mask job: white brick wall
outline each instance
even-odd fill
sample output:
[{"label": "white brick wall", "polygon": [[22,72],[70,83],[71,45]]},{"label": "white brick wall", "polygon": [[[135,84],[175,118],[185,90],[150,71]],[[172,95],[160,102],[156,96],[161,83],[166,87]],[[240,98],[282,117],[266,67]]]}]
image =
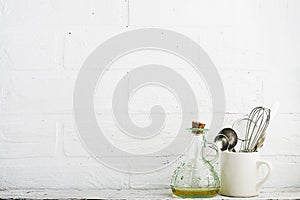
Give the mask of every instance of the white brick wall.
[{"label": "white brick wall", "polygon": [[[151,0],[91,0],[37,1],[0,0],[0,189],[49,188],[153,188],[168,187],[170,177],[176,164],[157,172],[144,175],[130,175],[117,172],[98,163],[85,151],[77,135],[72,114],[72,98],[75,81],[80,67],[91,51],[107,39],[124,31],[147,27],[156,27],[170,29],[182,33],[198,42],[210,56],[218,69],[225,88],[226,102],[226,116],[224,125],[230,125],[233,121],[259,104],[270,106],[276,101],[280,101],[280,110],[269,128],[267,140],[262,150],[263,157],[273,163],[273,175],[265,187],[300,187],[300,94],[299,85],[300,63],[299,59],[300,45],[300,2],[295,0],[283,0],[215,1]],[[164,64],[172,67],[196,85],[202,84],[188,67],[179,61],[167,55],[148,52],[142,52],[119,61],[107,71],[103,80],[115,82],[134,66],[150,63]],[[114,87],[107,85],[96,93],[97,104],[95,108],[100,117],[110,114],[110,92]],[[130,105],[133,120],[140,120],[141,125],[150,123],[145,115],[155,100],[154,96],[144,108],[141,103],[142,97],[134,99]],[[208,94],[200,94],[201,88],[193,88],[199,100],[202,119],[209,121],[211,108]],[[174,103],[168,107],[175,109],[169,113],[176,116],[178,105]],[[108,130],[114,130],[113,126],[108,122],[103,125]],[[169,102],[165,96],[161,103],[166,106]],[[137,143],[132,143],[133,148],[144,148]],[[152,162],[160,162],[159,158],[152,157]],[[112,135],[118,136],[116,132],[111,131]]]}]

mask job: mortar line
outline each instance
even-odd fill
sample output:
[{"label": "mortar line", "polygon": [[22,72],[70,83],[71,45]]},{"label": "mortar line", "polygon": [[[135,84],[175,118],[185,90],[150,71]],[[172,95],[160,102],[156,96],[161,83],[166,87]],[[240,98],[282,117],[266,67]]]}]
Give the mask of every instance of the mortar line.
[{"label": "mortar line", "polygon": [[127,27],[129,27],[130,23],[130,5],[129,0],[127,0]]}]

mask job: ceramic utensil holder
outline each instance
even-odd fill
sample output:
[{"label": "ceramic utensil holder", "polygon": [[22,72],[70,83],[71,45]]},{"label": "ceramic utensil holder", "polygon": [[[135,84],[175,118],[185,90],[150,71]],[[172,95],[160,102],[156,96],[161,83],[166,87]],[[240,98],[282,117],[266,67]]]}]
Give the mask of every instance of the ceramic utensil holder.
[{"label": "ceramic utensil holder", "polygon": [[[269,162],[261,160],[258,152],[245,153],[227,152],[221,152],[221,188],[220,192],[222,195],[236,197],[248,197],[257,196],[262,185],[266,182],[269,177],[271,170],[271,165]],[[259,168],[264,165],[267,167],[268,170],[262,179],[259,176]]]}]

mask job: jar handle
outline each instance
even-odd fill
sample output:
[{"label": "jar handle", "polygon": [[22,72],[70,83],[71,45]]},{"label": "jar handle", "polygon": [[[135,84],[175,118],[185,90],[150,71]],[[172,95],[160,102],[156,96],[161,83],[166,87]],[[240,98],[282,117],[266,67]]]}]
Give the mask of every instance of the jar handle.
[{"label": "jar handle", "polygon": [[[217,145],[213,143],[209,142],[206,142],[204,146],[203,145],[202,153],[202,157],[205,161],[211,163],[209,164],[213,164],[218,160],[219,156],[219,149]],[[206,154],[204,148],[209,148],[213,150],[214,152],[215,150],[215,154],[213,155],[211,155],[210,151],[207,153]],[[208,157],[213,157],[210,159],[208,159]]]},{"label": "jar handle", "polygon": [[257,162],[257,170],[263,165],[265,165],[268,169],[268,170],[264,178],[263,178],[258,182],[256,186],[256,190],[258,191],[261,187],[267,180],[269,178],[272,167],[271,163],[267,162],[269,161],[263,161],[261,160]]}]

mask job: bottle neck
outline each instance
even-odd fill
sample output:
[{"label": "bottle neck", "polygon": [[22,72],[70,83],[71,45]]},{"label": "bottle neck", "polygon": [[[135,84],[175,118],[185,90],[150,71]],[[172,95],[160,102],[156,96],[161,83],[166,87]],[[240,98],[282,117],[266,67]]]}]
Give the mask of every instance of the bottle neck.
[{"label": "bottle neck", "polygon": [[194,134],[194,142],[198,143],[199,144],[203,144],[201,143],[205,142],[205,135],[203,134]]},{"label": "bottle neck", "polygon": [[190,156],[193,157],[197,155],[201,155],[202,151],[203,144],[204,146],[205,144],[205,135],[203,134],[195,134],[193,138],[193,143],[192,141],[191,147],[189,153],[190,151]]}]

